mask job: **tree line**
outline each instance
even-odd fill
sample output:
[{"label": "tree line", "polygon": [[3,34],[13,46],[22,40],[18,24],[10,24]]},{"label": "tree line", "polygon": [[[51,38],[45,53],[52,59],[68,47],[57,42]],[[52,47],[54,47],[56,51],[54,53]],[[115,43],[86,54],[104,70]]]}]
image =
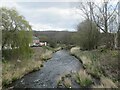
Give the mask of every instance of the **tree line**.
[{"label": "tree line", "polygon": [[[45,40],[50,43],[51,46],[55,47],[57,43],[69,45],[78,45],[83,49],[87,50],[91,50],[99,47],[100,46],[104,47],[108,49],[119,49],[120,44],[119,40],[120,36],[120,23],[118,19],[119,19],[119,11],[120,3],[118,2],[115,3],[117,4],[113,4],[112,1],[103,1],[103,2],[98,4],[94,2],[83,2],[79,3],[79,5],[78,9],[83,12],[84,21],[83,21],[77,25],[76,32],[63,32],[61,35],[60,32],[56,32],[57,34],[45,32],[48,33],[48,34],[42,37],[43,36],[38,37],[40,38],[40,40]],[[44,35],[41,31],[40,33]]]},{"label": "tree line", "polygon": [[[1,26],[0,26],[2,30],[2,56],[5,57],[9,58],[11,57],[20,58],[25,56],[29,56],[31,52],[29,45],[31,43],[32,37],[33,34],[39,37],[40,41],[47,41],[50,45],[52,47],[56,47],[57,44],[74,45],[79,45],[82,49],[89,50],[94,49],[99,47],[97,46],[105,46],[105,48],[114,49],[119,49],[120,43],[120,23],[118,19],[120,18],[120,4],[119,2],[114,5],[110,2],[112,1],[105,1],[98,5],[93,2],[82,2],[79,4],[79,8],[84,14],[84,21],[83,21],[77,25],[77,31],[75,32],[66,32],[68,31],[60,32],[54,32],[57,34],[52,33],[44,34],[40,32],[33,32],[32,34],[32,28],[28,21],[14,9],[5,8],[5,7],[0,8],[0,10],[2,17],[0,17],[0,19],[2,22]],[[5,49],[7,48],[12,48],[10,49]]]}]

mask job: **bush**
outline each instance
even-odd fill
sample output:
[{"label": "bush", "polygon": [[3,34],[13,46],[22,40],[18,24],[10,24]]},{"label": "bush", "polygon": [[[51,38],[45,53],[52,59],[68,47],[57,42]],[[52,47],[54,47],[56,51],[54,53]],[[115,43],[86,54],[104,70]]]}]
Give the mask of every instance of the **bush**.
[{"label": "bush", "polygon": [[77,28],[78,31],[76,35],[77,35],[75,39],[77,39],[78,46],[79,44],[80,46],[83,50],[90,50],[96,48],[97,48],[98,43],[99,39],[99,35],[100,33],[97,28],[97,27],[94,23],[89,20],[85,20],[85,21],[79,24]]},{"label": "bush", "polygon": [[9,60],[14,59],[14,60],[19,59],[24,59],[22,58],[26,59],[24,58],[30,58],[31,57],[33,52],[31,48],[29,47],[28,46],[26,51],[25,48],[23,52],[23,50],[15,49],[8,49],[2,50],[2,56],[5,60]]},{"label": "bush", "polygon": [[82,70],[76,74],[76,81],[79,85],[80,84],[81,87],[87,87],[91,85],[93,83],[91,77],[84,71]]}]

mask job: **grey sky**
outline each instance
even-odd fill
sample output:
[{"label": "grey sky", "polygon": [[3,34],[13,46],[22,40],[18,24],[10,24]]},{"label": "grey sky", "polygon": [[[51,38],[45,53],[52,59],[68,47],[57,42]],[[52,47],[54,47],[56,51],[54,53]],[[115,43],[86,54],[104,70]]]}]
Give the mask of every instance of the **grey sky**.
[{"label": "grey sky", "polygon": [[[70,2],[72,3],[68,2],[39,2],[40,0],[33,2],[33,0],[32,1],[28,0],[25,2],[24,0],[23,2],[21,1],[17,2],[14,0],[14,2],[9,2],[4,0],[1,4],[2,4],[2,6],[10,7],[11,9],[11,7],[16,8],[17,11],[26,18],[27,22],[28,20],[32,26],[33,30],[57,30],[61,31],[62,30],[66,30],[71,31],[76,30],[76,25],[82,21],[83,20],[83,16],[82,12],[78,9],[76,8],[78,4],[77,2]],[[62,0],[61,0],[59,1],[64,1]],[[65,1],[67,0],[63,0]],[[99,1],[101,0],[97,0]]]},{"label": "grey sky", "polygon": [[83,17],[79,14],[77,13],[78,9],[77,11],[75,4],[76,5],[78,4],[74,2],[75,3],[65,2],[6,2],[1,5],[3,6],[10,7],[10,8],[12,7],[16,8],[17,11],[27,19],[25,20],[28,20],[32,26],[33,29],[36,30],[61,30],[59,31],[63,30],[66,30],[71,31],[75,30],[77,24],[81,21],[82,21]]}]

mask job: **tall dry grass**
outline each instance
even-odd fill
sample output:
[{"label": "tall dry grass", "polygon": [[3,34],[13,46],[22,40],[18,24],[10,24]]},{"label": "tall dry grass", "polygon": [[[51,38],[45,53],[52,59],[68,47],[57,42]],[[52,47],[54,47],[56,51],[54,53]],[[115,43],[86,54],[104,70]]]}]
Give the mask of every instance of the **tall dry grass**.
[{"label": "tall dry grass", "polygon": [[[82,61],[83,65],[85,68],[86,72],[93,76],[93,77],[98,78],[101,80],[101,85],[98,85],[98,87],[109,87],[109,88],[113,87],[117,87],[117,84],[115,83],[119,82],[118,79],[119,78],[118,75],[119,70],[118,69],[119,64],[118,63],[118,51],[114,50],[104,50],[102,51],[98,49],[98,50],[85,51],[81,51],[79,47],[75,47],[70,50],[71,54],[75,56],[81,61]],[[103,77],[107,77],[105,78],[103,80]]]}]

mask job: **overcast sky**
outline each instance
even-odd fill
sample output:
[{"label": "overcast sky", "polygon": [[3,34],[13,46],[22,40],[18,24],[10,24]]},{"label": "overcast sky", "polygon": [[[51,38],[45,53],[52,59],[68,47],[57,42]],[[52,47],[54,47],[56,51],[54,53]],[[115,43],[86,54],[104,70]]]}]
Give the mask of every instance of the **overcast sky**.
[{"label": "overcast sky", "polygon": [[[32,3],[30,0],[27,2],[21,2],[23,1],[17,2],[9,2],[4,0],[4,3],[2,0],[2,6],[5,6],[11,8],[16,8],[16,9],[20,14],[24,16],[27,21],[29,21],[32,26],[32,29],[35,30],[39,31],[52,30],[56,30],[63,31],[61,30],[75,31],[76,29],[76,25],[84,19],[83,16],[82,12],[79,9],[75,8],[79,5],[78,4],[77,2],[47,2],[48,1],[46,0],[45,0],[46,2],[37,2],[42,0],[38,0],[34,2],[33,1],[33,0],[32,1]],[[62,0],[60,0],[62,1],[64,1]],[[65,1],[67,0],[64,0]]]}]

